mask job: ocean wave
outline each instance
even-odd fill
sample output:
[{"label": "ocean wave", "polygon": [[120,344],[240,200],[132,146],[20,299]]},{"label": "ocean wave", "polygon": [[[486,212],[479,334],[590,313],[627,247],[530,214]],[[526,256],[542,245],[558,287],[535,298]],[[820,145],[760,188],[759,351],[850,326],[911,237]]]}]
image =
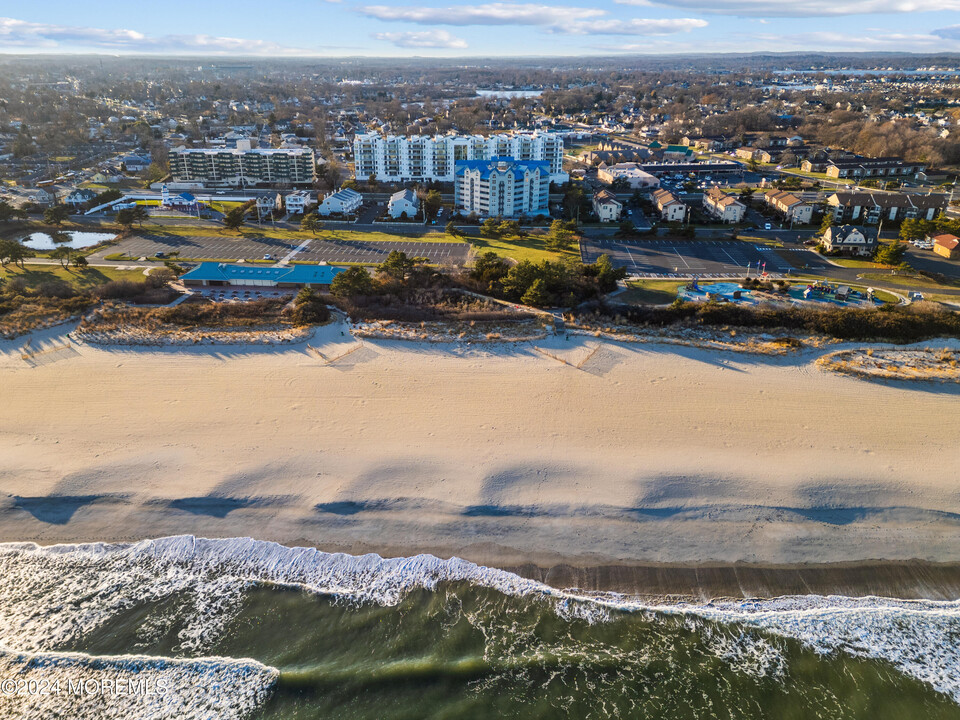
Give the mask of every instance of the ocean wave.
[{"label": "ocean wave", "polygon": [[[797,640],[818,653],[841,653],[888,662],[901,671],[960,701],[960,602],[809,596],[699,604],[647,604],[612,594],[594,596],[559,590],[502,570],[484,567],[456,558],[442,559],[429,555],[387,559],[373,554],[358,556],[291,547],[244,538],[216,540],[182,536],[125,544],[90,544],[41,547],[34,544],[0,544],[0,645],[35,650],[62,645],[107,621],[112,615],[145,600],[160,600],[182,592],[194,599],[186,620],[179,612],[181,650],[195,652],[209,646],[235,612],[244,589],[255,583],[275,583],[360,602],[394,605],[413,589],[433,590],[444,582],[464,582],[511,596],[534,596],[551,602],[560,617],[599,623],[609,619],[611,612],[641,612],[652,619],[678,615],[703,628],[706,622],[737,626]],[[733,641],[716,639],[716,653],[750,674],[782,674],[783,659],[753,633]]]},{"label": "ocean wave", "polygon": [[221,658],[184,659],[127,655],[123,656],[99,657],[78,653],[23,653],[0,649],[0,720],[22,720],[30,718],[68,718],[76,720],[240,720],[247,717],[268,699],[280,673],[256,661]]}]

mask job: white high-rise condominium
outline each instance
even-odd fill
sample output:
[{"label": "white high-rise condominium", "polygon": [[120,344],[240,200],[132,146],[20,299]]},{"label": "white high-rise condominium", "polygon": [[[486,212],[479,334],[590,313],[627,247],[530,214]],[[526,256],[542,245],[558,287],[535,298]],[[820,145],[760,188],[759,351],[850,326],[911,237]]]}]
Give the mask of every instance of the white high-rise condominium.
[{"label": "white high-rise condominium", "polygon": [[544,215],[549,213],[549,191],[550,179],[549,164],[545,161],[520,161],[507,157],[498,157],[488,160],[471,160],[461,161],[456,164],[454,194],[456,211],[466,215],[473,213],[480,217],[512,217]]},{"label": "white high-rise condominium", "polygon": [[354,142],[355,178],[363,181],[373,174],[378,181],[390,182],[423,181],[453,182],[456,162],[472,160],[488,160],[498,157],[509,157],[519,161],[540,161],[548,163],[551,182],[564,183],[570,178],[563,171],[563,137],[557,133],[534,131],[487,136],[450,134],[430,136],[384,136],[376,132],[356,135]]}]

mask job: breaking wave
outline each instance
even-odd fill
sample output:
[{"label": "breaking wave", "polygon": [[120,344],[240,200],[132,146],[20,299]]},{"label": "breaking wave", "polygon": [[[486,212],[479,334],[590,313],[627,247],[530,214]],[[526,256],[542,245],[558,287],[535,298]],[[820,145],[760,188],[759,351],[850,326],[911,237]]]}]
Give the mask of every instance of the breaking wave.
[{"label": "breaking wave", "polygon": [[[207,539],[179,536],[126,544],[80,544],[43,547],[30,543],[0,544],[0,661],[6,674],[41,672],[45,663],[110,672],[119,666],[166,678],[173,687],[186,677],[210,677],[222,697],[236,697],[236,708],[205,709],[203,692],[188,714],[166,715],[172,706],[155,697],[136,709],[141,714],[78,716],[83,717],[194,717],[239,718],[268,697],[279,672],[253,660],[210,659],[199,656],[218,640],[240,609],[244,596],[253,586],[287,586],[349,602],[393,606],[414,590],[434,591],[443,583],[465,583],[515,597],[532,596],[549,603],[560,618],[598,623],[617,613],[641,613],[653,622],[679,618],[690,628],[703,632],[712,651],[736,670],[752,676],[777,678],[785,672],[785,659],[770,638],[791,638],[820,654],[840,653],[882,661],[960,702],[960,602],[907,601],[873,597],[795,596],[772,599],[705,603],[647,604],[616,594],[589,595],[559,590],[505,571],[484,567],[456,558],[445,560],[429,555],[388,559],[372,554],[358,556],[292,547],[249,539]],[[171,606],[138,629],[145,647],[158,638],[174,636],[171,651],[178,659],[137,656],[94,657],[63,652],[113,618],[147,602]],[[742,634],[716,632],[716,625],[740,627]]]}]

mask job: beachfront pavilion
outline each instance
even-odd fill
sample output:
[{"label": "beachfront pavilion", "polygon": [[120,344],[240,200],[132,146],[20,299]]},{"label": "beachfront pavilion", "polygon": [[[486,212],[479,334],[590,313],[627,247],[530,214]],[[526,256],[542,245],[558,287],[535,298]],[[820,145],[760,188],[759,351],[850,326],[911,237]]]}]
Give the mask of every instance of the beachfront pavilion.
[{"label": "beachfront pavilion", "polygon": [[291,288],[311,287],[317,289],[328,289],[334,277],[346,268],[327,265],[313,265],[263,266],[233,263],[211,262],[203,262],[181,277],[184,285],[191,287],[258,287]]}]

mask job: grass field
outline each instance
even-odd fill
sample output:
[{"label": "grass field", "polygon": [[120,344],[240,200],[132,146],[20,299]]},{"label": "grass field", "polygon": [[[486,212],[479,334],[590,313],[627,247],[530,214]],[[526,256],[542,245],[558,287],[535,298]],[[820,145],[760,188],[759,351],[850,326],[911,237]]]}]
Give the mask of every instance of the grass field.
[{"label": "grass field", "polygon": [[12,278],[19,277],[25,279],[29,288],[35,288],[44,283],[59,281],[64,281],[80,290],[91,288],[113,280],[127,280],[142,281],[144,278],[142,270],[122,270],[105,267],[90,267],[82,269],[71,268],[67,271],[59,265],[43,265],[27,263],[23,270],[10,264],[5,268],[0,268],[0,277],[5,281]]},{"label": "grass field", "polygon": [[679,288],[687,283],[683,282],[656,280],[639,280],[627,282],[628,289],[612,298],[612,302],[628,304],[668,304],[676,300]]},{"label": "grass field", "polygon": [[556,261],[564,258],[576,260],[580,259],[579,251],[575,248],[562,252],[549,251],[545,246],[545,236],[539,235],[529,235],[524,238],[515,237],[505,238],[494,238],[472,237],[468,238],[477,254],[492,251],[500,256],[512,259],[518,262],[526,260],[536,263],[545,260]]},{"label": "grass field", "polygon": [[916,275],[894,275],[882,273],[865,273],[860,276],[866,280],[872,280],[880,282],[885,281],[895,284],[900,284],[920,289],[924,288],[935,289],[955,289],[960,288],[960,283],[940,283],[932,279]]},{"label": "grass field", "polygon": [[825,257],[827,261],[843,267],[855,269],[882,269],[891,268],[889,266],[866,260],[859,260],[850,258],[832,257]]}]

